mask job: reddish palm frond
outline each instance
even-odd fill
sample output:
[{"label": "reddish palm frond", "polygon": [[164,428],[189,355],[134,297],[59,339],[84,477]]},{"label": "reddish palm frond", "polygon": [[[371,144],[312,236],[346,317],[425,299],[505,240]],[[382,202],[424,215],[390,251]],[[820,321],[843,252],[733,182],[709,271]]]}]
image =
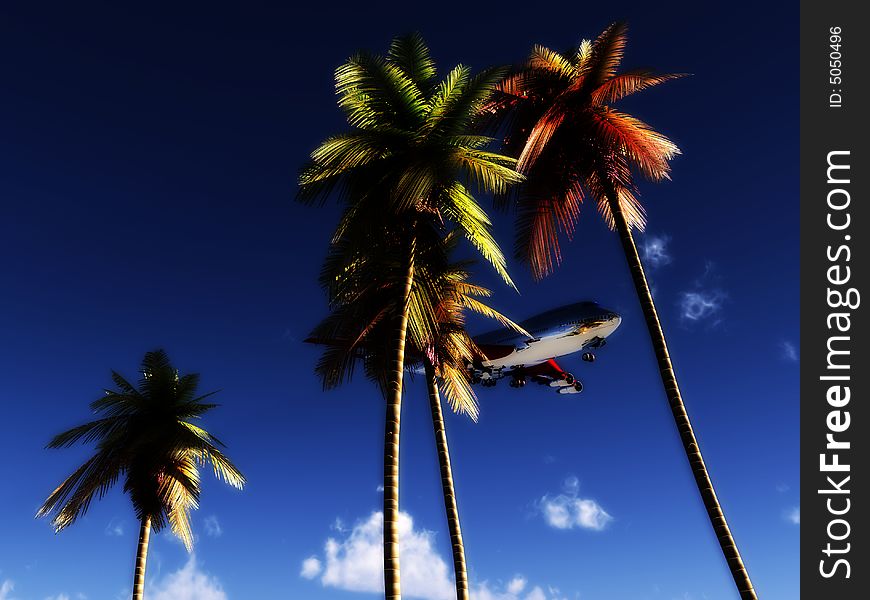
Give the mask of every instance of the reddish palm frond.
[{"label": "reddish palm frond", "polygon": [[596,86],[615,75],[624,55],[624,51],[627,41],[627,24],[620,22],[616,22],[607,27],[592,44],[591,55],[589,62],[589,75],[591,83]]},{"label": "reddish palm frond", "polygon": [[548,176],[535,178],[535,169],[530,175],[530,184],[517,200],[517,235],[515,251],[518,258],[528,263],[535,278],[540,279],[553,272],[561,262],[560,232],[571,239],[580,213],[580,207],[584,197],[582,182],[576,173],[568,167],[569,163],[562,154],[548,153],[537,166]]},{"label": "reddish palm frond", "polygon": [[592,106],[612,104],[625,97],[668,81],[687,76],[681,73],[656,75],[649,71],[643,70],[620,73],[609,79],[591,93],[590,97]]},{"label": "reddish palm frond", "polygon": [[595,197],[598,211],[610,229],[614,229],[615,225],[610,204],[610,198],[613,193],[617,196],[624,216],[630,227],[643,231],[646,224],[645,210],[636,196],[629,167],[624,160],[614,160],[606,167],[607,175],[607,181],[603,182],[597,171],[588,174],[585,183],[586,188]]},{"label": "reddish palm frond", "polygon": [[676,145],[663,135],[654,130],[645,123],[629,115],[608,108],[591,114],[595,123],[597,136],[603,141],[603,145],[608,146],[617,152],[622,153],[649,179],[656,181],[669,178],[669,162],[679,151]]},{"label": "reddish palm frond", "polygon": [[532,129],[517,163],[517,169],[520,173],[527,174],[561,124],[565,121],[567,115],[560,105],[553,105],[540,119]]}]

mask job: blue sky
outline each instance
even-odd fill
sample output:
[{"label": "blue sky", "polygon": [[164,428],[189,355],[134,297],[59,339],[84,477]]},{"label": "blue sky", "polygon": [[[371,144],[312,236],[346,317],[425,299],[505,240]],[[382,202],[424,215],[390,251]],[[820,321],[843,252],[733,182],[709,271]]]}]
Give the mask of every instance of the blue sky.
[{"label": "blue sky", "polygon": [[[772,600],[798,597],[798,370],[797,5],[731,3],[727,8],[624,2],[545,10],[507,3],[496,12],[464,3],[438,5],[423,17],[407,4],[367,10],[330,4],[296,9],[261,6],[141,8],[4,5],[0,22],[0,50],[8,57],[0,93],[4,115],[0,149],[0,391],[5,427],[0,442],[0,600],[115,599],[130,589],[137,525],[126,498],[117,489],[60,536],[32,514],[55,485],[87,456],[88,449],[42,450],[50,435],[89,418],[87,405],[109,382],[110,368],[133,376],[144,351],[164,346],[181,370],[201,372],[204,390],[219,389],[222,406],[206,419],[250,481],[241,494],[206,477],[202,505],[193,520],[198,540],[194,558],[167,534],[154,537],[148,562],[150,600],[279,598],[372,599],[380,497],[383,401],[365,380],[325,394],[312,372],[318,350],[300,342],[326,310],[316,277],[337,212],[294,204],[295,171],[320,138],[343,127],[331,90],[332,69],[359,47],[383,51],[393,35],[419,29],[444,70],[461,61],[476,68],[522,59],[536,41],[559,48],[596,34],[614,18],[628,19],[631,37],[625,64],[694,74],[623,104],[681,146],[670,183],[641,186],[650,226],[640,239],[683,393],[726,514],[761,597]],[[625,318],[596,363],[565,362],[587,384],[583,395],[564,398],[542,387],[480,389],[480,423],[448,414],[448,431],[475,600],[633,599],[728,600],[736,597],[674,430],[619,244],[588,206],[559,273],[539,284],[512,262],[518,295],[482,270],[478,279],[498,290],[492,304],[518,320],[562,303],[594,298]],[[409,383],[403,416],[401,501],[405,534],[405,596],[435,600],[449,597],[449,553],[430,420],[420,379]],[[512,247],[511,215],[496,215],[496,234],[506,251]]]}]

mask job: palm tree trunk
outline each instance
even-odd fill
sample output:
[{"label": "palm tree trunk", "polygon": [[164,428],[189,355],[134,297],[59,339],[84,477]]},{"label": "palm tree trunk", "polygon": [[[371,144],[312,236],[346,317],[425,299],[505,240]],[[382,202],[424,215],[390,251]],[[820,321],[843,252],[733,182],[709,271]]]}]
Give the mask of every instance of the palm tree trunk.
[{"label": "palm tree trunk", "polygon": [[386,600],[401,600],[398,525],[399,503],[399,446],[405,343],[409,314],[409,304],[414,275],[414,264],[415,244],[413,238],[409,248],[407,271],[402,301],[401,311],[398,318],[395,355],[388,385],[384,450],[384,505],[383,509],[384,527],[384,576]]},{"label": "palm tree trunk", "polygon": [[135,567],[132,600],[143,600],[144,596],[145,574],[147,553],[150,536],[151,524],[151,518],[146,516],[141,522],[137,552]]},{"label": "palm tree trunk", "polygon": [[620,238],[653,345],[666,395],[686,454],[698,488],[712,525],[742,600],[757,600],[757,596],[725,518],[706,467],[679,389],[663,332],[632,234],[615,194],[611,193],[609,198],[616,229]]},{"label": "palm tree trunk", "polygon": [[445,427],[438,387],[434,367],[429,361],[425,359],[425,368],[427,385],[441,475],[442,488],[453,556],[457,600],[469,600],[469,594],[464,546],[461,531]]}]

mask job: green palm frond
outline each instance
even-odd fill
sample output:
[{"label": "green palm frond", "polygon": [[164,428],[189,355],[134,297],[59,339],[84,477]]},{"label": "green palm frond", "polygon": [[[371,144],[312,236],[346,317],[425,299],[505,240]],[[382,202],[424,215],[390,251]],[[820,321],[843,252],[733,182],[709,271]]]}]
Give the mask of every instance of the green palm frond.
[{"label": "green palm frond", "polygon": [[435,64],[431,57],[429,49],[419,32],[412,34],[395,38],[391,44],[388,55],[388,60],[400,68],[410,80],[414,82],[422,91],[436,75]]}]

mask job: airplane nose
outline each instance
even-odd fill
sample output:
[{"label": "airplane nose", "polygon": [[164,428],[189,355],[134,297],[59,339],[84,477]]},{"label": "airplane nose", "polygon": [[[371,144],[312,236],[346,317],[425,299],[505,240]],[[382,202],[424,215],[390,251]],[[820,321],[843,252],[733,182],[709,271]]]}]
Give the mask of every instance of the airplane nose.
[{"label": "airplane nose", "polygon": [[618,327],[621,323],[622,321],[622,317],[615,313],[610,312],[612,313],[609,313],[609,318],[608,320],[614,325],[614,329]]}]

